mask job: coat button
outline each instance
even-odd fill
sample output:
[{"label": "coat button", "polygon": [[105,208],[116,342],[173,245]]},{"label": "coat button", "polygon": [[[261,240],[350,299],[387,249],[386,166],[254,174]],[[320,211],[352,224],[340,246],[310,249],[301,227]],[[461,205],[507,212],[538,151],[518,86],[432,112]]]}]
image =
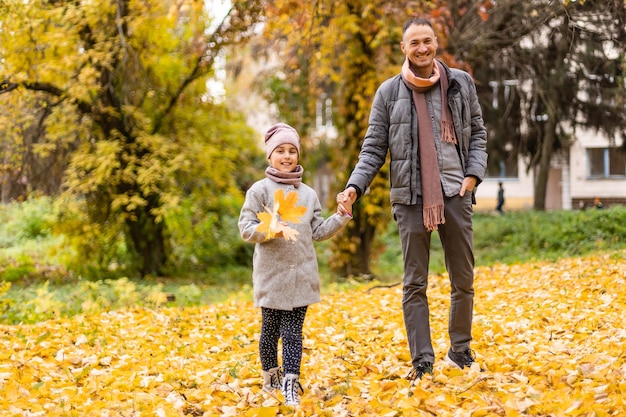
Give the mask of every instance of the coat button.
[{"label": "coat button", "polygon": [[290,265],[289,268],[291,271],[295,270],[295,265]]}]

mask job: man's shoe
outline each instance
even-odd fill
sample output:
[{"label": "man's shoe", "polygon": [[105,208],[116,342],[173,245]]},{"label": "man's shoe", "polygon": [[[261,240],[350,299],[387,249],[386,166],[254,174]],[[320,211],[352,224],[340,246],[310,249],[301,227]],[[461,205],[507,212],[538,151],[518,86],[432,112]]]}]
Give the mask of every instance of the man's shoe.
[{"label": "man's shoe", "polygon": [[462,352],[455,352],[450,348],[444,360],[451,365],[457,368],[462,369],[466,367],[469,368],[475,363],[475,354],[470,348]]},{"label": "man's shoe", "polygon": [[421,379],[423,375],[427,373],[433,375],[433,363],[429,362],[420,362],[412,369],[406,377],[406,379],[410,381],[414,381],[417,379]]}]

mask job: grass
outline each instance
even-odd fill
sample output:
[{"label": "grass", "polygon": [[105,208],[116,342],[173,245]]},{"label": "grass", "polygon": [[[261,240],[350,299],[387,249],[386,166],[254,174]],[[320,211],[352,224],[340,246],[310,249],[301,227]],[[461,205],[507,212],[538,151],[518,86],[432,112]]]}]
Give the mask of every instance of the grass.
[{"label": "grass", "polygon": [[[548,212],[530,211],[511,211],[502,216],[488,213],[476,213],[474,217],[474,245],[476,266],[491,265],[497,263],[510,264],[547,260],[552,261],[566,257],[579,256],[599,251],[612,251],[626,248],[626,206],[614,206],[608,209],[577,211],[552,211]],[[383,280],[402,275],[402,259],[400,244],[395,223],[391,223],[383,238],[387,247],[376,263],[374,273]],[[445,273],[444,255],[436,231],[431,237],[431,251],[430,270],[434,273]]]}]

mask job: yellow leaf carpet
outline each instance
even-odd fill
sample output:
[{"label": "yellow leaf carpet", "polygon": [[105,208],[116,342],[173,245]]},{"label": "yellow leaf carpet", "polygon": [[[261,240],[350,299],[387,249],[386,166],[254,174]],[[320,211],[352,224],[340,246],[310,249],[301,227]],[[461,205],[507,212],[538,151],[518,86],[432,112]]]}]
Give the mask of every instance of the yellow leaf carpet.
[{"label": "yellow leaf carpet", "polygon": [[447,275],[431,276],[429,292],[434,345],[437,356],[433,374],[412,385],[404,378],[411,368],[401,312],[401,286],[377,287],[373,284],[356,286],[352,291],[324,294],[322,303],[312,306],[307,314],[301,381],[305,389],[300,408],[283,407],[281,394],[270,395],[262,392],[257,346],[260,328],[260,313],[243,294],[228,302],[204,307],[125,310],[19,326],[0,326],[0,416],[271,416],[626,416],[626,327],[626,252],[562,260],[557,262],[477,268],[473,348],[484,371],[451,369],[442,360],[448,348],[447,325],[449,286]]}]

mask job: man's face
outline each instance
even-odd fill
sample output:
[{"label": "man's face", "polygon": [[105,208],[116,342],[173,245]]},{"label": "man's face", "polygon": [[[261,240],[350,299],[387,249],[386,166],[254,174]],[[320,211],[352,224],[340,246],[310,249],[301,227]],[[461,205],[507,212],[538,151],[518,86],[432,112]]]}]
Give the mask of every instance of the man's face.
[{"label": "man's face", "polygon": [[411,25],[404,34],[401,44],[401,49],[410,61],[411,67],[418,77],[427,78],[432,74],[433,68],[433,62],[435,57],[438,44],[437,39],[431,27],[427,25]]}]

